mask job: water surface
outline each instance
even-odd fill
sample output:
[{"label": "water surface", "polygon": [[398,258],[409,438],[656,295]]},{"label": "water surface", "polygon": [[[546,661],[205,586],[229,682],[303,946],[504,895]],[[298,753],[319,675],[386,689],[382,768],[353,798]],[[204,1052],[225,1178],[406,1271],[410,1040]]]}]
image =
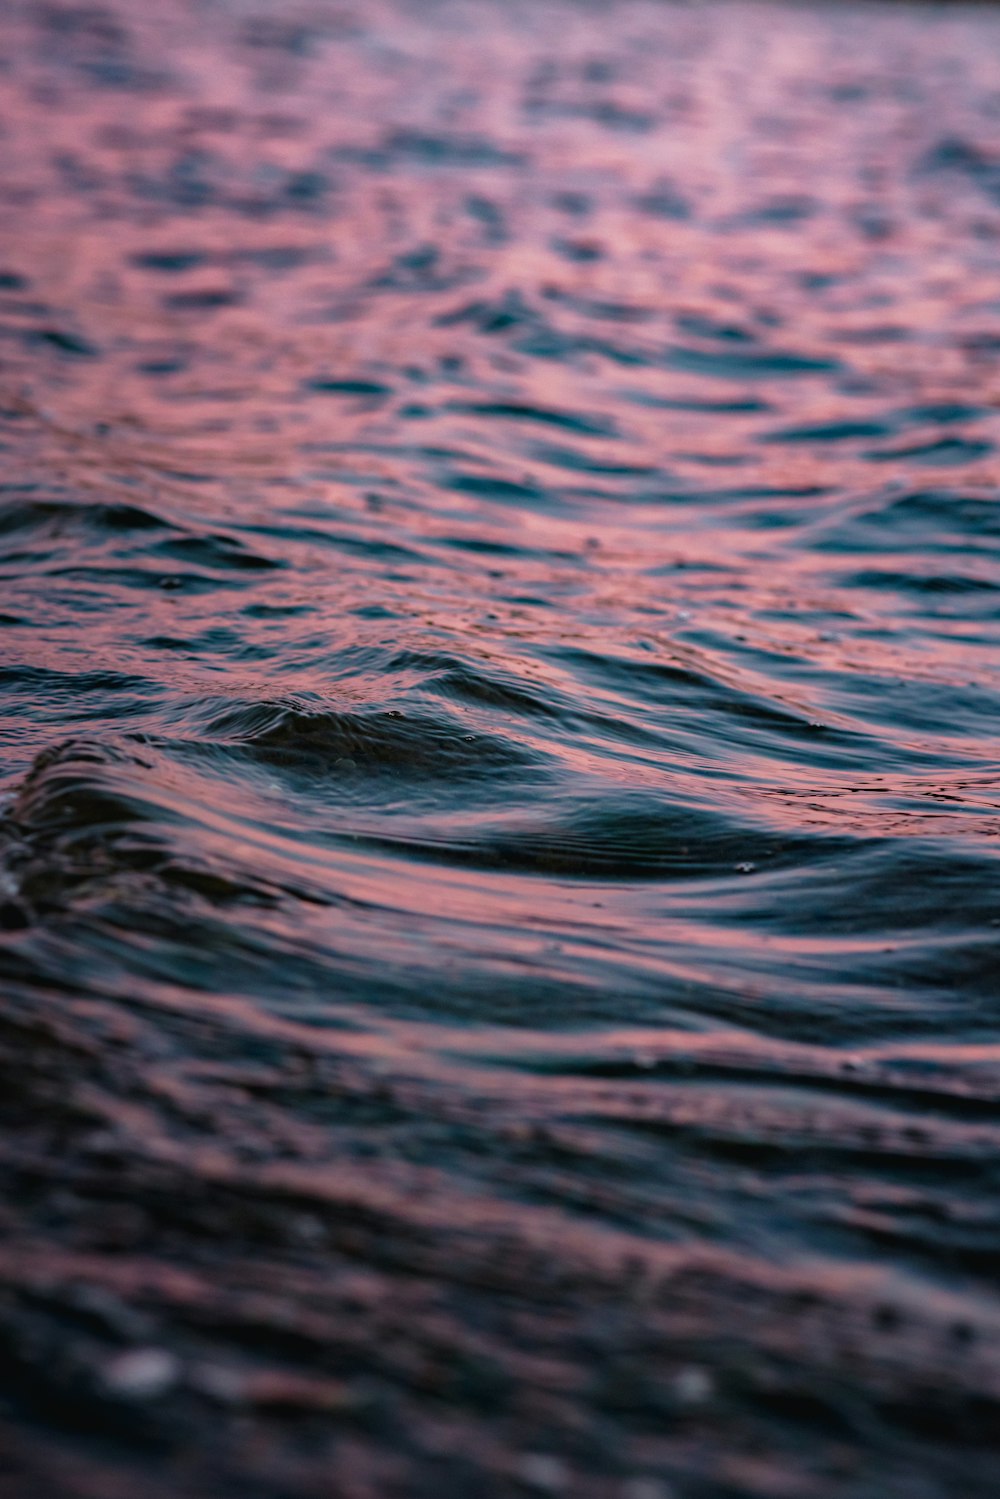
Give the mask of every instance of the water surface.
[{"label": "water surface", "polygon": [[1000,1410],[998,1235],[1000,696],[1000,15],[986,7],[620,3],[164,3],[154,7],[9,5],[0,10],[0,795],[0,1040],[6,1075],[0,1306],[6,1459],[18,1497],[577,1495],[646,1499],[937,1499],[994,1495]]}]

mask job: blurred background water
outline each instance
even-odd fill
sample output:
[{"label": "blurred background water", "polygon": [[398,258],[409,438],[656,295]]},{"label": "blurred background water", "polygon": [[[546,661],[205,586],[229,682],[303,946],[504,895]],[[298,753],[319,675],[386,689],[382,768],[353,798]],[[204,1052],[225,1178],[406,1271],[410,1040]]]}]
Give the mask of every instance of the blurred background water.
[{"label": "blurred background water", "polygon": [[0,1038],[5,1072],[0,1327],[7,1471],[17,1496],[562,1494],[642,1499],[995,1495],[1000,1379],[997,1292],[1000,591],[1000,15],[990,7],[338,0],[166,0],[158,6],[8,4],[0,8],[0,794]]}]

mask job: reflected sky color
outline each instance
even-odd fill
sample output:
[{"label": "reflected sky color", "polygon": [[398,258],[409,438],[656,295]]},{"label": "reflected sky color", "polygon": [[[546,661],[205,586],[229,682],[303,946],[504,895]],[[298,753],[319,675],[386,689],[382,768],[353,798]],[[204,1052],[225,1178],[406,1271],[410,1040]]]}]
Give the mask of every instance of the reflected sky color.
[{"label": "reflected sky color", "polygon": [[[625,1499],[985,1499],[994,1480],[982,1412],[998,1401],[996,1241],[1000,532],[1000,13],[988,6],[500,3],[168,3],[153,8],[12,5],[1,16],[0,129],[0,952],[11,1015],[31,1016],[53,1078],[24,1108],[33,1125],[63,1093],[121,1162],[36,1149],[38,1214],[0,1271],[20,1295],[28,1259],[136,1303],[144,1265],[156,1267],[154,1338],[181,1349],[172,1431],[237,1493],[263,1452],[283,1499],[322,1493],[331,1473],[350,1496],[566,1493]],[[265,1422],[244,1457],[237,1420],[257,1421],[275,1354],[250,1303],[241,1226],[219,1218],[202,1245],[203,1199],[248,1193],[277,1320],[344,1319],[340,1288],[367,1274],[390,1303],[421,1273],[435,1289],[391,1339],[379,1322],[284,1349],[282,1410],[316,1400],[329,1418],[307,1453]],[[507,1416],[464,1377],[428,1396],[437,1315],[451,1356],[487,1337]],[[348,1441],[309,1380],[354,1370],[384,1404]],[[135,1211],[109,1250],[86,1214],[117,1191]],[[210,1417],[198,1360],[220,1361],[243,1393]],[[286,1242],[289,1202],[321,1226]],[[662,1290],[632,1301],[633,1262]],[[185,1304],[172,1272],[205,1276]],[[66,1174],[77,1203],[48,1214]],[[160,1170],[178,1221],[158,1215]]]}]

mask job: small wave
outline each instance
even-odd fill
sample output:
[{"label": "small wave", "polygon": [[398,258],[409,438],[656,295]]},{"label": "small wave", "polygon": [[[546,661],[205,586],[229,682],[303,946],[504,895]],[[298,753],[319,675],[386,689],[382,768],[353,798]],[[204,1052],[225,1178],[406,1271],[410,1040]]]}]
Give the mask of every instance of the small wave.
[{"label": "small wave", "polygon": [[998,13],[989,7],[681,5],[310,0],[308,7],[102,3],[0,6],[0,348],[0,651],[0,1466],[12,1499],[562,1496],[585,1499],[996,1499],[1000,1317],[996,1295],[1000,766],[997,755]]}]

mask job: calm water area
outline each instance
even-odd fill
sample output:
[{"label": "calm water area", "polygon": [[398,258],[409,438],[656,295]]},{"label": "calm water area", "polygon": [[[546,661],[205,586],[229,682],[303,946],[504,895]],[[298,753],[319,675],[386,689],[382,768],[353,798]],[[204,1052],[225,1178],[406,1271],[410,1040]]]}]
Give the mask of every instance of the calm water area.
[{"label": "calm water area", "polygon": [[28,1499],[997,1499],[1000,1475],[1000,10],[988,5],[673,3],[668,0],[157,0],[157,4],[0,2],[0,1492]]}]

